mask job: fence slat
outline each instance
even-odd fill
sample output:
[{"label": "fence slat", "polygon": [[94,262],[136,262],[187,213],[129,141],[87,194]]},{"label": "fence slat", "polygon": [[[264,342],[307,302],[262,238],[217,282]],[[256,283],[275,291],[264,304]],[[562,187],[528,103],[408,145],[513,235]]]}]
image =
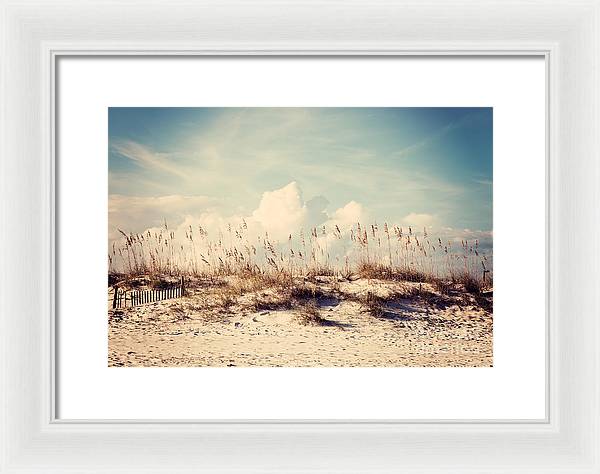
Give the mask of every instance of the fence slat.
[{"label": "fence slat", "polygon": [[148,303],[183,297],[185,294],[185,282],[183,277],[180,277],[179,284],[167,288],[159,289],[133,290],[128,291],[113,287],[114,288],[114,292],[112,300],[112,308],[118,308],[127,307],[127,301],[130,301],[130,308]]}]

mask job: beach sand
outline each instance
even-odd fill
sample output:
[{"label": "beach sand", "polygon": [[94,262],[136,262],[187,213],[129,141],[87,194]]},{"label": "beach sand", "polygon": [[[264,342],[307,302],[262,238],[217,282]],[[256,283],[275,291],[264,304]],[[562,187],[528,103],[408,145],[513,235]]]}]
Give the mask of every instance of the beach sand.
[{"label": "beach sand", "polygon": [[[287,304],[282,299],[278,288],[268,288],[236,295],[229,291],[223,294],[223,284],[229,289],[230,282],[215,284],[200,281],[190,284],[185,297],[108,311],[108,366],[115,367],[183,366],[188,367],[406,367],[489,367],[493,365],[492,330],[492,292],[474,296],[459,289],[441,293],[429,284],[367,279],[337,281],[332,277],[318,277],[304,283],[316,297]],[[317,318],[306,318],[307,306],[310,314],[319,314]],[[109,287],[109,302],[113,290]],[[371,305],[364,303],[371,300],[376,302]]]}]

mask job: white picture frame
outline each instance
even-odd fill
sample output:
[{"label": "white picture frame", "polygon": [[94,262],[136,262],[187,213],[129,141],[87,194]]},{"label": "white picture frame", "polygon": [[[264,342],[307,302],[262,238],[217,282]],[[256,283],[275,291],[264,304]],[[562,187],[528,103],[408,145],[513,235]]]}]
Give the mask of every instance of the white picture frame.
[{"label": "white picture frame", "polygon": [[[0,187],[2,224],[0,231],[0,331],[2,354],[0,368],[0,472],[466,472],[531,472],[600,473],[600,328],[598,212],[600,101],[598,87],[600,52],[600,1],[577,2],[521,1],[502,3],[486,0],[474,2],[323,2],[192,2],[173,4],[167,1],[106,3],[99,1],[52,0],[45,2],[1,2],[1,67]],[[547,244],[548,418],[541,422],[414,421],[342,422],[297,421],[293,422],[224,422],[64,421],[55,416],[55,298],[55,119],[55,63],[63,55],[541,55],[546,58],[548,98],[547,133]]]}]

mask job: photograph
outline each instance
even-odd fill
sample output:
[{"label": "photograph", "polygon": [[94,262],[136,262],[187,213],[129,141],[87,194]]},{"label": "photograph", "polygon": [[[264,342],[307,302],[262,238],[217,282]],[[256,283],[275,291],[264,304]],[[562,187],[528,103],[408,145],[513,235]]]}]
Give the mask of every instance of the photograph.
[{"label": "photograph", "polygon": [[108,107],[108,196],[107,281],[108,367],[493,367],[493,107]]}]

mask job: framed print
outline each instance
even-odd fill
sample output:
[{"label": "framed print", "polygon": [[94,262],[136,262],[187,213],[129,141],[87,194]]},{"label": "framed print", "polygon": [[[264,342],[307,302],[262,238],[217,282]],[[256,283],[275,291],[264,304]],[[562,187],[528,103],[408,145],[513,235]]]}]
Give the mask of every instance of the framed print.
[{"label": "framed print", "polygon": [[2,472],[317,472],[464,472],[598,472],[598,330],[596,209],[598,97],[598,2],[573,5],[539,2],[456,4],[362,3],[313,5],[309,3],[188,4],[90,3],[3,4],[2,79],[2,298]]},{"label": "framed print", "polygon": [[[86,253],[94,278],[57,286],[58,319],[57,416],[65,419],[346,420],[430,420],[433,406],[438,417],[455,420],[546,419],[545,311],[545,246],[523,246],[513,226],[527,226],[532,240],[544,240],[545,92],[545,58],[328,58],[185,58],[62,58],[55,64],[60,80],[57,97],[61,189],[57,209],[57,263],[67,275],[79,271],[81,253]],[[523,308],[531,317],[493,319],[494,310],[511,304]],[[244,73],[253,95],[217,86]],[[157,99],[154,91],[165,81],[160,72],[187,79]],[[384,406],[376,402],[381,393],[403,392],[404,404]],[[357,98],[356,92],[367,79],[360,71],[386,79]],[[503,262],[530,261],[535,271],[515,275]],[[324,398],[339,400],[334,405],[310,401],[316,385]],[[458,387],[440,400],[436,390],[447,382]],[[446,84],[417,88],[438,75],[446,75]],[[161,399],[180,397],[177,405],[161,405]],[[242,405],[236,399],[248,386],[252,387]],[[509,152],[518,136],[521,153]],[[516,187],[528,190],[527,199],[514,193]],[[82,319],[78,307],[94,308]],[[506,255],[497,268],[493,256]],[[116,76],[119,87],[107,86]],[[523,166],[522,153],[531,157]]]}]

